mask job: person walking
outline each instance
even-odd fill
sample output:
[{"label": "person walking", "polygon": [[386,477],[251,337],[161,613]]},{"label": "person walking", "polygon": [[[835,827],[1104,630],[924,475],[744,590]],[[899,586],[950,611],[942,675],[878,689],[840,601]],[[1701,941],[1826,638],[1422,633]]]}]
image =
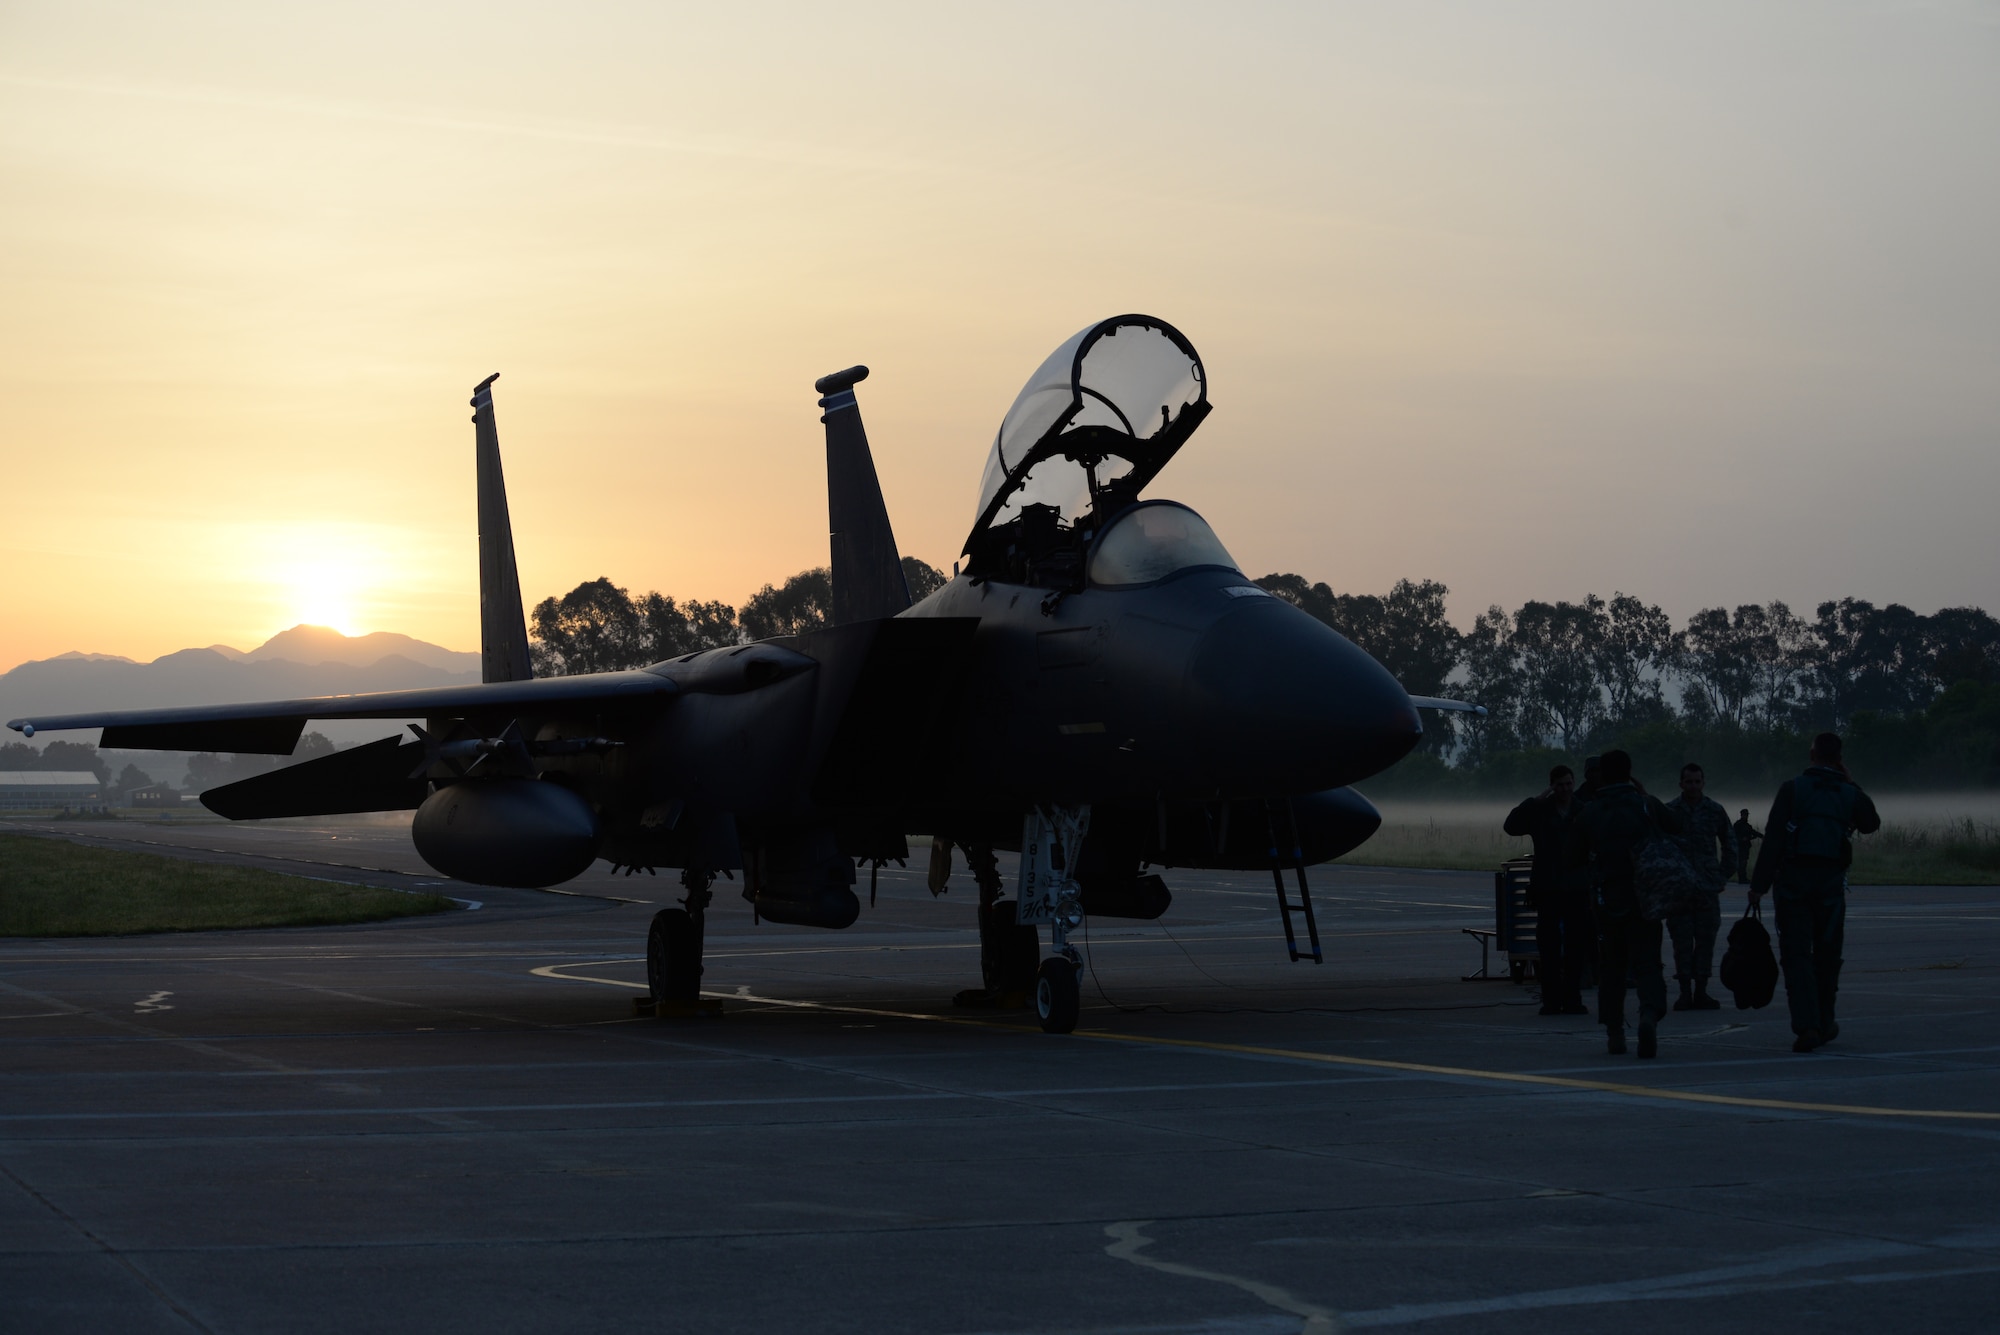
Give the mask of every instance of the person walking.
[{"label": "person walking", "polygon": [[1797,1053],[1811,1052],[1839,1035],[1835,1009],[1839,973],[1843,963],[1846,878],[1852,859],[1851,835],[1874,833],[1882,823],[1871,799],[1855,784],[1842,761],[1842,738],[1831,732],[1819,734],[1812,743],[1805,772],[1779,788],[1767,818],[1765,836],[1750,883],[1750,899],[1754,905],[1768,892],[1774,893],[1780,956]]},{"label": "person walking", "polygon": [[1572,861],[1589,865],[1595,881],[1595,907],[1599,936],[1599,1019],[1607,1031],[1607,1052],[1621,1055],[1626,1049],[1624,1017],[1628,970],[1633,976],[1639,1001],[1638,1057],[1653,1058],[1657,1051],[1657,1024],[1666,1009],[1661,957],[1661,924],[1642,916],[1634,887],[1634,851],[1654,834],[1679,835],[1684,818],[1647,793],[1632,775],[1630,755],[1617,749],[1601,756],[1601,788],[1578,814],[1572,834]]},{"label": "person walking", "polygon": [[1741,809],[1740,817],[1732,826],[1737,852],[1736,882],[1748,885],[1750,874],[1751,844],[1764,836],[1750,822],[1750,809]]},{"label": "person walking", "polygon": [[1579,805],[1574,799],[1574,772],[1566,765],[1556,765],[1549,773],[1549,785],[1541,794],[1525,799],[1506,816],[1505,833],[1533,839],[1533,861],[1527,895],[1537,911],[1536,944],[1542,992],[1541,1015],[1589,1014],[1581,999],[1580,982],[1587,952],[1595,947],[1586,880],[1570,861],[1570,836]]},{"label": "person walking", "polygon": [[1676,839],[1696,871],[1703,892],[1691,912],[1670,915],[1665,923],[1673,944],[1678,995],[1672,1006],[1675,1011],[1719,1009],[1721,1003],[1708,994],[1716,938],[1720,925],[1719,897],[1725,885],[1727,870],[1737,862],[1736,840],[1725,808],[1705,794],[1705,773],[1701,765],[1692,761],[1683,766],[1679,779],[1680,795],[1666,805],[1681,816],[1685,829]]}]

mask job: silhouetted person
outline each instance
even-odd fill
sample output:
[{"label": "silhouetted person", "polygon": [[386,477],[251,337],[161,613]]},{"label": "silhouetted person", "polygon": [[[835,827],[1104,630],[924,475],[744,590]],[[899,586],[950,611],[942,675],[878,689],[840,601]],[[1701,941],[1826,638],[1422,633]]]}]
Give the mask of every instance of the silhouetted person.
[{"label": "silhouetted person", "polygon": [[1714,1010],[1721,1004],[1708,994],[1716,936],[1720,926],[1719,897],[1724,887],[1728,869],[1738,861],[1734,836],[1725,808],[1705,794],[1705,771],[1697,762],[1684,765],[1680,777],[1680,795],[1666,805],[1683,818],[1684,830],[1676,839],[1694,867],[1703,893],[1691,911],[1670,915],[1665,923],[1672,940],[1679,994],[1673,1005],[1674,1010]]},{"label": "silhouetted person", "polygon": [[[1597,985],[1597,963],[1601,947],[1598,937],[1595,909],[1596,889],[1595,870],[1586,855],[1580,855],[1573,849],[1570,855],[1570,865],[1574,868],[1584,892],[1586,903],[1591,906],[1590,947],[1585,953],[1584,982],[1592,986]],[[1585,757],[1582,782],[1578,785],[1574,800],[1579,810],[1596,796],[1603,785],[1601,769],[1602,756],[1592,755]]]},{"label": "silhouetted person", "polygon": [[1850,777],[1842,761],[1842,740],[1834,733],[1821,733],[1813,740],[1805,772],[1777,790],[1749,890],[1753,904],[1768,890],[1774,891],[1780,955],[1797,1052],[1809,1052],[1838,1036],[1835,1003],[1843,953],[1846,877],[1852,859],[1851,834],[1876,832],[1882,822],[1871,800]]},{"label": "silhouetted person", "polygon": [[1732,828],[1737,850],[1736,881],[1748,885],[1750,875],[1749,868],[1751,853],[1751,844],[1764,836],[1751,824],[1749,808],[1741,809],[1740,816]]},{"label": "silhouetted person", "polygon": [[1528,887],[1529,900],[1537,909],[1536,939],[1542,988],[1541,1015],[1588,1014],[1579,991],[1586,953],[1594,946],[1595,933],[1591,922],[1587,880],[1582,870],[1571,863],[1571,834],[1579,804],[1574,799],[1574,773],[1567,765],[1558,765],[1550,771],[1548,789],[1522,802],[1507,815],[1503,828],[1508,835],[1531,837],[1535,854]]},{"label": "silhouetted person", "polygon": [[1575,797],[1580,806],[1594,799],[1602,785],[1601,765],[1602,756],[1587,756],[1584,763],[1584,775],[1582,783],[1578,786]]},{"label": "silhouetted person", "polygon": [[1624,1006],[1629,969],[1639,996],[1638,1057],[1653,1058],[1657,1050],[1657,1024],[1666,1008],[1661,959],[1661,924],[1642,917],[1633,885],[1633,852],[1639,844],[1655,833],[1678,835],[1683,827],[1682,817],[1645,792],[1632,776],[1630,756],[1622,750],[1612,750],[1601,757],[1601,789],[1578,813],[1572,836],[1573,861],[1588,859],[1595,876],[1595,905],[1599,938],[1599,1020],[1606,1027],[1608,1052],[1625,1053]]}]

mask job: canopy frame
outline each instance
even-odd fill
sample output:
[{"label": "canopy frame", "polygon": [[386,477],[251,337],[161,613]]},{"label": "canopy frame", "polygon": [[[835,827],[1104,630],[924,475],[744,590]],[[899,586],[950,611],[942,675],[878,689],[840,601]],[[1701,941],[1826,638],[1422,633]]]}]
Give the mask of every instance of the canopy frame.
[{"label": "canopy frame", "polygon": [[[984,563],[995,522],[1041,462],[1062,456],[1084,467],[1089,480],[1092,511],[1122,510],[1163,469],[1211,411],[1204,364],[1190,341],[1177,329],[1161,319],[1138,313],[1127,313],[1097,322],[1079,340],[1069,368],[1070,403],[1006,472],[1004,479],[982,508],[962,550],[976,568]],[[1149,437],[1140,437],[1124,407],[1082,381],[1090,351],[1103,339],[1127,328],[1155,331],[1168,339],[1189,361],[1198,397],[1183,405],[1177,418],[1168,414],[1163,404],[1161,430]],[[1097,424],[1071,427],[1090,400],[1103,405],[1117,418],[1124,431]],[[1098,469],[1108,458],[1126,459],[1132,468],[1115,479],[1098,480]]]}]

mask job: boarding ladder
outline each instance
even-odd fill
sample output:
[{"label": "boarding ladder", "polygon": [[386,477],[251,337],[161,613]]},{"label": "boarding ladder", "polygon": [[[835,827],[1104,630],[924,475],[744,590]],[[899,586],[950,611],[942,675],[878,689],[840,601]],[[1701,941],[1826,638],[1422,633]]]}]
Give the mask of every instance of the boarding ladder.
[{"label": "boarding ladder", "polygon": [[[1276,816],[1279,803],[1268,801],[1264,804],[1268,836],[1268,849],[1290,960],[1296,962],[1309,956],[1316,965],[1324,961],[1307,880],[1295,812],[1287,799],[1282,803],[1291,837],[1290,861],[1297,881],[1297,902],[1293,901],[1286,884]],[[1299,947],[1293,919],[1293,913],[1302,914],[1310,952],[1302,952]]]}]

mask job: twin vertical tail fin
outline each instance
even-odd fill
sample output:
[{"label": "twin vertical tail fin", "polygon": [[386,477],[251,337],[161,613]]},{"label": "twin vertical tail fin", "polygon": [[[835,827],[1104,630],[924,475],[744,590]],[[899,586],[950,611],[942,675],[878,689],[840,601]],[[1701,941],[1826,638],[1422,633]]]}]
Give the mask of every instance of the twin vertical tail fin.
[{"label": "twin vertical tail fin", "polygon": [[[870,373],[865,366],[855,366],[816,381],[826,431],[833,624],[893,617],[908,608],[912,602],[853,388]],[[482,664],[482,682],[526,681],[532,677],[528,640],[497,433],[491,386],[498,373],[479,383],[471,399],[476,446]]]},{"label": "twin vertical tail fin", "polygon": [[478,384],[471,400],[476,443],[478,533],[479,537],[482,682],[489,683],[523,681],[531,679],[528,641],[497,434],[491,387],[497,372]]},{"label": "twin vertical tail fin", "polygon": [[912,601],[852,386],[869,376],[867,366],[855,366],[817,380],[826,435],[833,624],[892,617],[907,609]]}]

